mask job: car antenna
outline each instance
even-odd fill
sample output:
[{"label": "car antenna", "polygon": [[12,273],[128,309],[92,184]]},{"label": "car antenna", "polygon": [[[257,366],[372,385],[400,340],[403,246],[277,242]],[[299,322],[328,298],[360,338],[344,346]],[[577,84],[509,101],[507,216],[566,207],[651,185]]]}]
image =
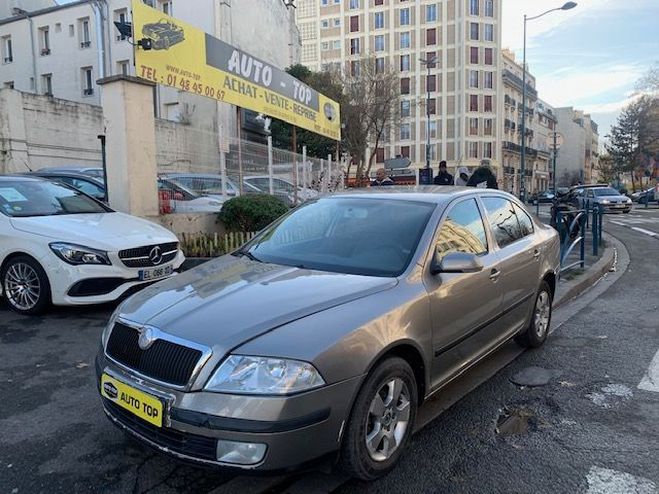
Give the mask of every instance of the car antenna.
[{"label": "car antenna", "polygon": [[23,158],[22,161],[25,166],[28,170],[29,172],[33,172],[33,171],[28,164]]}]

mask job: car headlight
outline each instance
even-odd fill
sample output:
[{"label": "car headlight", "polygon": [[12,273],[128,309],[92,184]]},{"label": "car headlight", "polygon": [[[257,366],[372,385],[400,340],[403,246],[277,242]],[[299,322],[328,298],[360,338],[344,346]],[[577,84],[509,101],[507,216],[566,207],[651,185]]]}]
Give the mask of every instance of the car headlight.
[{"label": "car headlight", "polygon": [[626,198],[626,203],[632,203],[632,200],[630,198]]},{"label": "car headlight", "polygon": [[102,251],[79,245],[59,242],[49,244],[51,249],[59,258],[68,263],[74,265],[94,264],[111,265],[107,252]]},{"label": "car headlight", "polygon": [[206,384],[205,390],[210,391],[237,394],[259,394],[280,395],[303,391],[319,387],[325,384],[324,380],[314,366],[306,362],[288,359],[254,356],[232,355],[225,359]]},{"label": "car headlight", "polygon": [[102,347],[105,350],[111,331],[115,324],[120,312],[121,304],[113,313],[110,318],[102,333],[101,341]]},{"label": "car headlight", "polygon": [[609,200],[604,199],[600,201],[598,201],[602,204],[609,204],[610,202]]}]

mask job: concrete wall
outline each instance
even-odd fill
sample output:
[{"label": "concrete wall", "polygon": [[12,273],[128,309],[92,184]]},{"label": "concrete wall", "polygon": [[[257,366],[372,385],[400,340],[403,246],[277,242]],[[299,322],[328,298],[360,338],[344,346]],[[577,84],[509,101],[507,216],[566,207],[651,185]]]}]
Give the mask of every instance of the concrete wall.
[{"label": "concrete wall", "polygon": [[[22,172],[46,167],[72,165],[101,166],[100,143],[96,136],[103,133],[103,113],[100,106],[79,103],[7,89],[0,89],[0,173]],[[188,170],[192,166],[206,166],[219,168],[219,157],[216,133],[175,122],[156,119],[156,162],[162,170]]]},{"label": "concrete wall", "polygon": [[574,111],[572,107],[566,108],[557,108],[556,111],[558,122],[557,128],[559,133],[563,136],[563,143],[560,148],[557,155],[557,186],[566,186],[573,185],[573,182],[577,180],[584,182],[585,178],[584,166],[585,164],[585,154],[587,137],[590,140],[584,128],[574,121]]}]

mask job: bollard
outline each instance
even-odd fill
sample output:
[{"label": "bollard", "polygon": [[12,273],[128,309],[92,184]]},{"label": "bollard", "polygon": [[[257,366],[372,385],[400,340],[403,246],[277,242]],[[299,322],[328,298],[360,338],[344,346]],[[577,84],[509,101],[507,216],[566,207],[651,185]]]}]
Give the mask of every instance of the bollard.
[{"label": "bollard", "polygon": [[585,243],[586,229],[588,214],[586,214],[581,217],[579,221],[580,225],[580,234],[581,238],[580,245],[580,262],[581,268],[585,268]]},{"label": "bollard", "polygon": [[592,244],[593,256],[598,256],[599,238],[599,212],[597,208],[593,208],[592,231]]}]

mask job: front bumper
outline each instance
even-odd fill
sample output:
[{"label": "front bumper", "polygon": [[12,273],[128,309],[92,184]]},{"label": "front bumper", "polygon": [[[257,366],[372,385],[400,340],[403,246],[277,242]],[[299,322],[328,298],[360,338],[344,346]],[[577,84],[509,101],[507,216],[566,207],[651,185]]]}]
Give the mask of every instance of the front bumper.
[{"label": "front bumper", "polygon": [[[127,268],[116,255],[110,255],[112,265],[87,265],[79,266],[69,265],[52,254],[44,265],[51,285],[52,301],[54,305],[85,305],[103,303],[115,301],[128,292],[160,280],[146,281],[139,281],[139,272],[141,268]],[[174,270],[178,270],[185,260],[184,254],[180,251],[172,261],[162,265],[172,265]]]},{"label": "front bumper", "polygon": [[632,207],[632,203],[624,203],[620,204],[602,204],[601,206],[606,214],[607,213],[623,212],[627,212],[631,211]]},{"label": "front bumper", "polygon": [[[334,452],[339,448],[342,433],[355,395],[362,381],[362,376],[292,396],[265,396],[231,395],[202,391],[189,392],[174,390],[132,375],[129,371],[111,361],[100,351],[96,361],[97,383],[100,387],[100,376],[105,373],[144,392],[164,398],[168,401],[162,428],[150,424],[102,397],[104,412],[113,423],[138,439],[162,452],[179,459],[206,465],[264,471],[287,470]],[[218,440],[265,444],[266,450],[262,461],[252,465],[242,465],[218,461],[215,455]]]}]

